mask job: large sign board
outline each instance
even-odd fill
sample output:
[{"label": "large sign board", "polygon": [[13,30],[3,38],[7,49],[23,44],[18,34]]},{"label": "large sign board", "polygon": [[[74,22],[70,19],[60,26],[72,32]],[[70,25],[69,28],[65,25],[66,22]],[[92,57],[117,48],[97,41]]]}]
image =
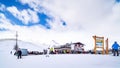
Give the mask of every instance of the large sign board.
[{"label": "large sign board", "polygon": [[100,38],[96,37],[96,47],[102,47],[104,44],[104,38]]},{"label": "large sign board", "polygon": [[93,36],[95,43],[94,42],[95,45],[94,50],[95,54],[97,52],[97,48],[101,48],[102,50],[102,54],[104,54],[104,37],[94,36]]}]

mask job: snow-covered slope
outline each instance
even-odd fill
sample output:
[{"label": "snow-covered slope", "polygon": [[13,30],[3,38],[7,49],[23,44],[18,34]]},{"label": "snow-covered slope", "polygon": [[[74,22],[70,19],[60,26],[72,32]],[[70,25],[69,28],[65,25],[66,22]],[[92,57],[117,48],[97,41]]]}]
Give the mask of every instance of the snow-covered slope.
[{"label": "snow-covered slope", "polygon": [[17,59],[17,57],[13,55],[9,54],[5,53],[7,54],[0,53],[0,66],[1,64],[0,68],[119,68],[120,66],[120,57],[118,56],[119,57],[114,57],[110,55],[94,55],[86,54],[88,55],[78,54],[80,55],[75,54],[71,54],[55,55],[51,55],[48,57],[44,56],[46,55],[41,55],[33,56],[35,55],[29,56],[30,55],[26,56],[23,56],[22,59]]},{"label": "snow-covered slope", "polygon": [[[4,39],[0,40],[0,51],[9,51],[13,50],[14,47],[16,43],[15,39]],[[44,48],[44,46],[40,45],[36,45],[32,43],[28,42],[26,42],[19,40],[18,43],[19,48],[24,48],[29,50],[30,51],[42,51]]]}]

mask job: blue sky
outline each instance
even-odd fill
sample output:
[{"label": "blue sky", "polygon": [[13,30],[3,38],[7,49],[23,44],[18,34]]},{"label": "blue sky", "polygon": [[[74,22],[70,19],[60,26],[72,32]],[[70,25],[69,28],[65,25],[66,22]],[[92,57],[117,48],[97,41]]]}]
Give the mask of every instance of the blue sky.
[{"label": "blue sky", "polygon": [[20,0],[1,0],[1,3],[8,7],[13,6],[17,6],[17,8],[23,10],[21,9],[26,9],[30,7],[26,4],[27,5],[23,5],[18,1]]},{"label": "blue sky", "polygon": [[15,34],[17,30],[19,34],[19,39],[36,43],[50,43],[52,39],[53,40],[57,41],[58,43],[75,42],[81,41],[82,42],[87,45],[92,46],[93,46],[93,40],[92,36],[94,35],[103,36],[107,38],[110,38],[110,44],[116,40],[116,41],[120,41],[119,34],[120,36],[120,30],[119,32],[120,26],[119,28],[120,24],[120,0],[0,0],[0,39],[5,38],[14,38],[14,34]]},{"label": "blue sky", "polygon": [[116,2],[120,2],[120,0],[116,0]]},{"label": "blue sky", "polygon": [[[0,11],[2,13],[9,19],[12,21],[10,23],[13,25],[26,26],[31,27],[32,26],[41,25],[47,29],[50,29],[51,28],[50,24],[45,20],[47,19],[51,21],[55,18],[49,16],[42,12],[37,12],[37,15],[39,19],[39,21],[38,21],[35,23],[34,23],[30,21],[26,24],[22,21],[14,16],[12,13],[7,10],[3,10],[5,11]],[[33,11],[34,11],[33,8],[32,8],[27,4],[23,4],[19,2],[21,1],[17,0],[0,0],[0,4],[2,4],[6,6],[6,7],[10,7],[15,6],[19,11],[23,11],[24,10],[29,9]],[[67,26],[66,25],[65,21],[61,21],[61,23],[63,26]],[[0,31],[5,31],[8,29],[2,28],[0,28]]]}]

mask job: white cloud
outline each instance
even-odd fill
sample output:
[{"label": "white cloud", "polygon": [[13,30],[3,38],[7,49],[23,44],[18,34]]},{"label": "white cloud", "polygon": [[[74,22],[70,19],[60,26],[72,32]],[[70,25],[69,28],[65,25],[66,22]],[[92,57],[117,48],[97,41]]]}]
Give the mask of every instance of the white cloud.
[{"label": "white cloud", "polygon": [[6,7],[5,6],[5,5],[0,3],[0,11],[4,11]]},{"label": "white cloud", "polygon": [[3,28],[7,28],[7,26],[11,26],[11,25],[10,22],[9,24],[10,20],[6,18],[4,14],[0,13],[0,27]]},{"label": "white cloud", "polygon": [[39,18],[36,12],[29,9],[25,9],[21,11],[19,10],[14,6],[10,7],[9,7],[6,9],[14,15],[12,16],[14,16],[18,19],[22,21],[24,24],[28,24],[29,22],[34,23],[38,23],[39,22]]},{"label": "white cloud", "polygon": [[81,26],[86,29],[86,27],[91,27],[93,25],[100,25],[95,23],[98,22],[103,19],[107,17],[107,15],[109,15],[112,9],[112,8],[114,1],[110,0],[112,1],[108,0],[110,1],[96,0],[98,1],[92,0],[83,0],[85,1],[81,0],[64,0],[66,1],[60,0],[52,0],[52,2],[49,1],[49,0],[45,0],[47,1],[44,1],[42,5],[46,8],[59,16],[63,19],[69,24],[67,25],[73,28],[80,27],[81,27]]}]

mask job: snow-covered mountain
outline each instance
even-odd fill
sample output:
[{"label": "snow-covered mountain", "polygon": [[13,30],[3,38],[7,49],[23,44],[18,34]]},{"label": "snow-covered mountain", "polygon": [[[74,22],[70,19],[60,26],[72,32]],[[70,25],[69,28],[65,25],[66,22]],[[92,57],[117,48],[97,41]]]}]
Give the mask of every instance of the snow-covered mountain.
[{"label": "snow-covered mountain", "polygon": [[[21,40],[18,40],[18,44],[19,48],[24,48],[29,50],[27,51],[41,51],[46,47],[42,45],[37,45],[30,42],[26,42]],[[9,51],[13,50],[14,47],[16,43],[15,39],[0,39],[0,51]]]}]

